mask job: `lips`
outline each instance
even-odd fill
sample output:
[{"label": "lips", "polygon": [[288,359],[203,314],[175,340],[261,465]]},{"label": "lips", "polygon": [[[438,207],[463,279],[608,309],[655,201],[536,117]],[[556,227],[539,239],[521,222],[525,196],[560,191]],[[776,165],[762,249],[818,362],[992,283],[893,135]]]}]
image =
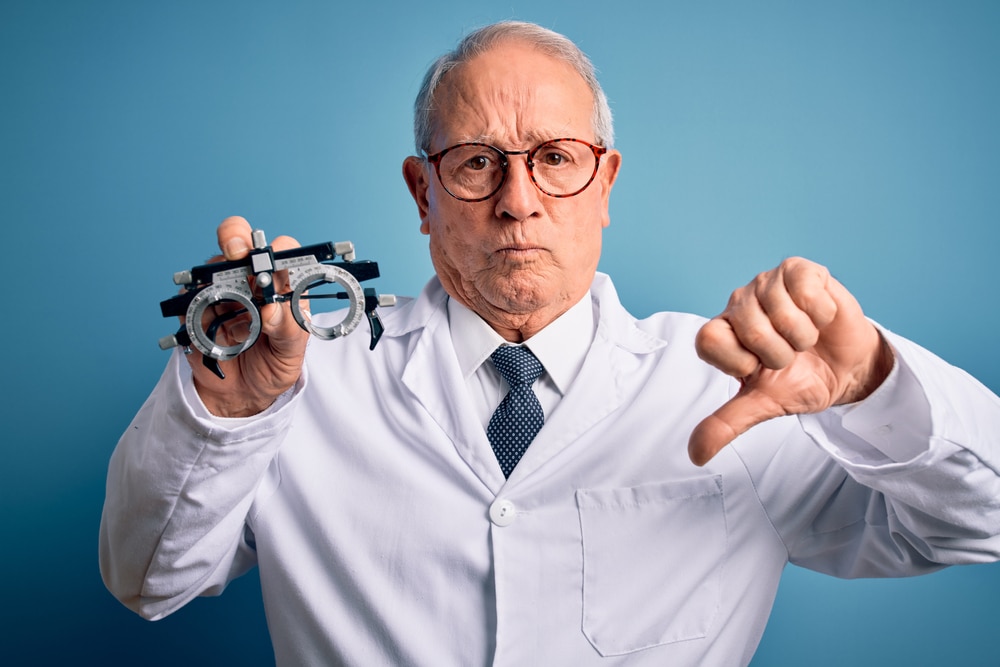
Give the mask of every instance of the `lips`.
[{"label": "lips", "polygon": [[500,249],[496,252],[499,254],[510,259],[527,259],[542,251],[542,248],[535,246],[508,246]]},{"label": "lips", "polygon": [[524,242],[508,242],[498,248],[497,252],[519,252],[526,251],[543,250],[543,247]]}]

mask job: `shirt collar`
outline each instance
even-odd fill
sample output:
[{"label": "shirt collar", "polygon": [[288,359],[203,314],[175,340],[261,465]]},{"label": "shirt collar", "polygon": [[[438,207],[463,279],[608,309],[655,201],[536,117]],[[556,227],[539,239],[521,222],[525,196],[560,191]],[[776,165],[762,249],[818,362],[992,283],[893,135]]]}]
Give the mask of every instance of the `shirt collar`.
[{"label": "shirt collar", "polygon": [[[565,394],[581,368],[595,333],[595,321],[589,290],[583,298],[557,319],[523,343],[530,349],[544,366],[546,372],[561,394]],[[496,348],[507,342],[478,315],[454,299],[448,298],[448,312],[451,336],[463,376],[467,381],[489,357]]]}]

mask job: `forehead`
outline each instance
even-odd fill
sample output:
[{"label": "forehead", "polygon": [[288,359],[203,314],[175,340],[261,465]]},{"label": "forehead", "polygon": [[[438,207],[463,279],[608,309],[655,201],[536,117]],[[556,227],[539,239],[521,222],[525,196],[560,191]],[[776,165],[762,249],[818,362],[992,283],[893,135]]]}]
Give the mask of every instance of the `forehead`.
[{"label": "forehead", "polygon": [[572,137],[593,141],[593,94],[583,78],[571,65],[522,42],[510,42],[501,44],[457,67],[445,75],[435,95],[434,149],[438,150],[461,141],[486,141],[508,149],[522,148],[542,140],[560,137]]}]

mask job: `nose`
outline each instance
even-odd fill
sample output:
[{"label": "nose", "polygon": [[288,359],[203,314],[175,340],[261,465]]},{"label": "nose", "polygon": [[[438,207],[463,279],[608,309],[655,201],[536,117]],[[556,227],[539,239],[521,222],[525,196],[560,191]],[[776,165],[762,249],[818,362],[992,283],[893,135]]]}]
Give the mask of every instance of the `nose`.
[{"label": "nose", "polygon": [[495,213],[498,218],[506,220],[525,220],[542,212],[541,200],[542,193],[533,182],[528,167],[526,154],[508,154],[509,165],[505,180],[497,196]]}]

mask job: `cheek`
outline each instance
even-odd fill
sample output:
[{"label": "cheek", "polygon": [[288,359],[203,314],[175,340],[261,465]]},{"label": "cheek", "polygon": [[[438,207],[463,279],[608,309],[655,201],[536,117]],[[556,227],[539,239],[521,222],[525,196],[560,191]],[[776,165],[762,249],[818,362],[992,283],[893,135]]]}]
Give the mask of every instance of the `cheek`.
[{"label": "cheek", "polygon": [[462,272],[467,267],[474,264],[479,256],[473,238],[469,236],[467,226],[462,224],[461,220],[457,220],[444,216],[438,216],[433,219],[429,226],[430,242],[430,248],[435,261]]},{"label": "cheek", "polygon": [[601,242],[606,219],[596,213],[599,209],[599,201],[580,202],[580,206],[574,208],[563,216],[564,242],[576,256],[587,256],[600,252]]},{"label": "cheek", "polygon": [[431,213],[428,217],[428,228],[432,243],[441,251],[449,255],[453,263],[464,263],[472,261],[482,253],[490,223],[483,219],[483,212],[456,200],[447,195],[442,195],[431,209]]}]

